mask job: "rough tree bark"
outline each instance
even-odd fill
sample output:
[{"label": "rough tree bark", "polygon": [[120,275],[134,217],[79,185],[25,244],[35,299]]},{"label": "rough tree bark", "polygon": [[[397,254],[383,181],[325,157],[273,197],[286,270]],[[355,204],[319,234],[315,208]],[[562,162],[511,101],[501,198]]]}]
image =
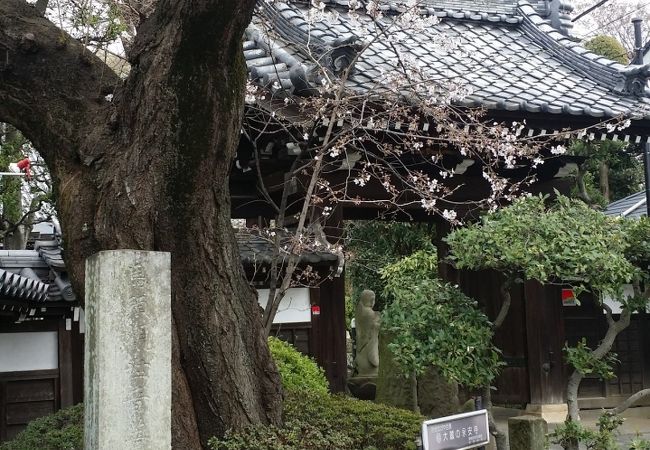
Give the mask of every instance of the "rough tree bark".
[{"label": "rough tree bark", "polygon": [[576,177],[576,185],[578,189],[578,195],[586,204],[592,205],[593,202],[587,190],[584,178],[587,174],[587,170],[584,163],[579,168]]},{"label": "rough tree bark", "polygon": [[[261,317],[253,292],[244,279],[230,222],[228,174],[239,137],[245,73],[240,39],[253,11],[255,0],[161,0],[155,12],[142,25],[128,56],[133,71],[123,82],[79,44],[41,16],[23,0],[1,0],[0,5],[0,120],[15,125],[34,143],[51,170],[64,237],[66,262],[77,291],[83,295],[85,258],[102,249],[128,248],[172,252],[172,274],[174,335],[173,358],[173,446],[179,449],[201,448],[210,436],[223,434],[228,428],[255,423],[279,423],[281,419],[281,391],[278,375],[261,332]],[[114,94],[112,101],[105,100],[106,94]]]},{"label": "rough tree bark", "polygon": [[610,204],[610,193],[609,170],[610,170],[608,162],[602,161],[599,166],[599,181],[600,189],[606,203],[606,204]]},{"label": "rough tree bark", "polygon": [[[496,318],[494,320],[492,326],[494,333],[502,326],[509,312],[512,301],[510,290],[515,281],[515,275],[507,274],[502,282],[500,286],[500,292],[502,303]],[[489,431],[494,437],[497,450],[503,450],[507,448],[507,439],[504,433],[499,430],[494,419],[492,409],[492,389],[489,385],[483,387],[482,393],[483,405],[488,412]]]}]

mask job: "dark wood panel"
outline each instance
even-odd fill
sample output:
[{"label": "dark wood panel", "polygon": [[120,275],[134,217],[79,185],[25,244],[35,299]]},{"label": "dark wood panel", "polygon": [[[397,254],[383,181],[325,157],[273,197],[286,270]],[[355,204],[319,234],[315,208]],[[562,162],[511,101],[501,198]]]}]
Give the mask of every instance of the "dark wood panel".
[{"label": "dark wood panel", "polygon": [[278,338],[293,345],[297,350],[306,355],[312,356],[309,336],[310,334],[311,324],[306,324],[309,326],[304,326],[305,324],[283,324],[280,326],[274,326],[271,333]]},{"label": "dark wood panel", "polygon": [[66,330],[66,320],[64,319],[59,322],[58,339],[58,349],[60,380],[60,403],[62,408],[68,407],[73,405],[73,351],[72,346],[73,330]]},{"label": "dark wood panel", "polygon": [[564,322],[562,314],[561,291],[560,286],[544,286],[534,281],[527,281],[524,286],[528,356],[528,365],[530,385],[530,402],[534,404],[558,404],[566,402],[566,370],[563,359],[563,349],[565,342]]},{"label": "dark wood panel", "polygon": [[31,402],[40,401],[54,401],[56,397],[55,388],[55,379],[38,379],[36,380],[25,380],[8,382],[6,386],[6,402],[9,403]]},{"label": "dark wood panel", "polygon": [[58,316],[57,318],[37,321],[26,321],[17,323],[15,322],[8,322],[0,321],[0,332],[4,333],[9,332],[31,332],[54,331],[58,331]]},{"label": "dark wood panel", "polygon": [[83,401],[83,381],[84,373],[83,375],[84,367],[83,369],[84,361],[84,335],[80,333],[80,322],[73,322],[72,349],[71,347],[72,355],[72,382],[73,404],[77,404]]},{"label": "dark wood panel", "polygon": [[0,373],[0,442],[10,439],[18,432],[22,430],[31,420],[50,414],[59,409],[60,405],[59,398],[59,370],[44,370],[42,371],[35,371],[4,373]]},{"label": "dark wood panel", "polygon": [[[650,361],[648,354],[650,350],[647,314],[634,314],[629,327],[619,334],[612,349],[617,355],[618,362],[615,366],[616,378],[606,381],[595,378],[586,378],[581,384],[579,392],[579,403],[582,408],[607,408],[615,406],[621,401],[639,390],[650,387],[649,367]],[[583,336],[591,348],[597,346],[606,333],[607,325],[605,317],[601,309],[591,296],[587,295],[581,297],[581,306],[577,307],[565,308],[567,335],[567,339],[570,345],[575,345]],[[650,405],[650,399],[644,399],[639,405]]]},{"label": "dark wood panel", "polygon": [[6,425],[17,425],[26,424],[35,419],[52,413],[56,410],[54,401],[41,401],[37,402],[31,402],[7,404],[6,407]]},{"label": "dark wood panel", "polygon": [[[25,429],[25,425],[10,425],[6,427],[6,436],[3,440],[8,440],[7,441],[12,439],[22,431]],[[1,443],[3,439],[1,439],[0,440]]]},{"label": "dark wood panel", "polygon": [[586,377],[581,383],[579,389],[578,398],[588,398],[605,397],[607,394],[607,390],[605,385],[600,379],[592,377]]},{"label": "dark wood panel", "polygon": [[58,369],[50,369],[48,370],[22,371],[14,372],[0,372],[0,381],[28,380],[39,379],[45,379],[58,378],[59,374]]},{"label": "dark wood panel", "polygon": [[0,379],[0,442],[3,442],[7,437],[7,427],[5,417],[6,419],[6,384],[7,382]]},{"label": "dark wood panel", "polygon": [[[524,405],[530,401],[527,361],[526,330],[526,318],[522,284],[517,284],[511,287],[511,305],[505,321],[495,334],[494,341],[496,346],[501,349],[506,366],[494,384],[497,389],[493,394],[493,402],[500,404]],[[502,304],[502,299],[500,290],[503,279],[502,275],[493,271],[446,271],[455,277],[461,289],[466,295],[478,301],[480,306],[490,319],[494,320],[498,314]]]},{"label": "dark wood panel", "polygon": [[317,356],[317,361],[323,368],[330,384],[330,389],[334,392],[341,392],[345,390],[347,374],[345,314],[345,295],[344,277],[342,276],[324,281],[320,287],[320,315],[312,317],[312,325],[317,330],[318,338],[312,341],[317,348],[315,352]]},{"label": "dark wood panel", "polygon": [[528,392],[529,392],[527,367],[505,367],[502,371],[500,375],[495,381],[496,392],[495,390],[492,395],[494,403],[515,406],[523,406],[529,402]]}]

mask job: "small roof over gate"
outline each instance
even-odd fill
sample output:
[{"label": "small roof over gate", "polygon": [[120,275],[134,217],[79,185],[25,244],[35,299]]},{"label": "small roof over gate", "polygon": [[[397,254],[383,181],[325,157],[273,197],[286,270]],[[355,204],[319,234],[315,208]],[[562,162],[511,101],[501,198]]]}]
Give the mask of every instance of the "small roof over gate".
[{"label": "small roof over gate", "polygon": [[629,218],[639,218],[647,215],[646,194],[645,190],[613,202],[604,210],[605,215]]}]

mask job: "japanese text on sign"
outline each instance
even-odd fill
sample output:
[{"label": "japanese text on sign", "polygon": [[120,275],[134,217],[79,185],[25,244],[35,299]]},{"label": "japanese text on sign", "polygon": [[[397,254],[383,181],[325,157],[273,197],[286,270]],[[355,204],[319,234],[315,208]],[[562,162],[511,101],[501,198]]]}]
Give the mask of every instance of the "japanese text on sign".
[{"label": "japanese text on sign", "polygon": [[485,445],[489,442],[489,430],[486,410],[485,410],[450,416],[424,422],[422,428],[423,446],[424,450],[462,450],[474,448]]}]

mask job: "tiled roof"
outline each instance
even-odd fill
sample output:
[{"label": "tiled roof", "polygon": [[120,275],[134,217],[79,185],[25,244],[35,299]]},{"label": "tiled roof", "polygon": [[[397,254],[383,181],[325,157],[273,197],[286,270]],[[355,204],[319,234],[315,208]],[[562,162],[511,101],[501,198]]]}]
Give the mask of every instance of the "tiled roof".
[{"label": "tiled roof", "polygon": [[[239,231],[236,235],[242,264],[245,266],[254,266],[267,265],[272,262],[274,253],[274,246],[269,238],[263,237],[251,232]],[[326,251],[305,251],[300,254],[299,265],[336,265],[338,261],[337,255]],[[284,258],[288,257],[287,253],[283,251],[282,256]]]},{"label": "tiled roof", "polygon": [[[474,15],[481,15],[485,18],[489,17],[494,21],[504,20],[517,14],[517,0],[423,0],[418,2],[418,6],[430,12],[444,13],[451,17],[464,18],[466,13]],[[399,13],[403,10],[403,6],[394,1],[380,1],[380,9],[387,13]],[[350,4],[350,0],[324,0],[324,3],[330,6],[348,8]],[[545,0],[537,0],[533,2],[539,5],[544,10]],[[295,3],[308,3],[297,0]]]},{"label": "tiled roof", "polygon": [[0,293],[5,299],[22,300],[35,303],[68,302],[75,302],[76,298],[66,274],[61,253],[61,249],[57,241],[36,241],[34,250],[0,250]]},{"label": "tiled roof", "polygon": [[[0,310],[8,308],[12,311],[36,311],[40,308],[60,307],[65,305],[78,306],[76,298],[66,272],[60,246],[57,241],[35,241],[34,250],[0,250]],[[242,264],[247,265],[267,265],[273,260],[273,246],[269,240],[251,233],[238,233],[237,238]],[[300,255],[299,264],[304,265],[336,265],[338,261],[337,255],[327,252],[307,251]],[[283,256],[287,256],[286,251]]]},{"label": "tiled roof", "polygon": [[[532,1],[496,0],[471,1],[467,0],[430,0],[425,13],[441,17],[438,24],[421,32],[411,34],[399,43],[401,55],[419,61],[428,73],[441,80],[453,79],[470,89],[471,93],[458,103],[462,106],[531,113],[544,113],[603,118],[625,115],[650,119],[650,99],[646,90],[650,66],[625,66],[588,52],[572,39],[557,31],[546,18],[547,1],[541,0]],[[285,2],[276,1],[263,6],[246,31],[244,51],[251,78],[256,82],[277,91],[303,95],[320,80],[310,80],[311,59],[308,54],[336,59],[332,52],[353,51],[355,31],[346,8],[338,8],[338,18],[309,25],[304,16],[307,7],[304,2],[293,1]],[[384,73],[396,67],[393,47],[385,38],[373,42],[360,57],[348,84],[350,88],[362,92],[381,92]],[[460,51],[438,51],[435,47],[441,35],[447,40],[460,42]],[[372,19],[359,9],[359,22],[367,24]],[[344,0],[328,0],[330,7],[347,4]]]},{"label": "tiled roof", "polygon": [[645,190],[613,202],[609,205],[604,212],[606,215],[613,216],[631,218],[638,218],[647,215],[646,194]]}]

